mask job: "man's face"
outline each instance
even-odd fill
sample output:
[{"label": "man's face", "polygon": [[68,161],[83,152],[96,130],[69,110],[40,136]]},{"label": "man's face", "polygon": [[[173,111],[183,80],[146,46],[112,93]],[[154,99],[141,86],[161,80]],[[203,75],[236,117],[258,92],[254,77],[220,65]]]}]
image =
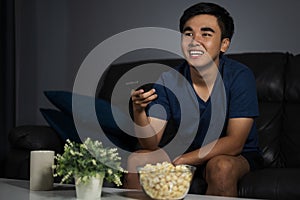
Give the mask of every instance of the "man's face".
[{"label": "man's face", "polygon": [[185,24],[183,31],[181,43],[183,53],[185,57],[189,64],[195,67],[207,66],[213,62],[218,66],[219,62],[219,57],[220,51],[225,52],[229,46],[230,40],[227,38],[221,40],[221,30],[218,24],[216,16],[204,14],[202,15],[197,15],[189,19]]}]

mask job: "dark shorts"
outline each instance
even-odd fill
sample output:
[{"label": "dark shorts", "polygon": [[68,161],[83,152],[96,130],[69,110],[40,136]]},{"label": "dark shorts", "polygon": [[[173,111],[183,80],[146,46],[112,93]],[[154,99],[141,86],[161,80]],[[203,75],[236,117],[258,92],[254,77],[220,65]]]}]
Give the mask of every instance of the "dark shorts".
[{"label": "dark shorts", "polygon": [[260,152],[253,151],[251,152],[242,152],[241,154],[248,162],[250,167],[250,171],[255,171],[255,170],[263,168],[264,165],[264,161],[262,156]]}]

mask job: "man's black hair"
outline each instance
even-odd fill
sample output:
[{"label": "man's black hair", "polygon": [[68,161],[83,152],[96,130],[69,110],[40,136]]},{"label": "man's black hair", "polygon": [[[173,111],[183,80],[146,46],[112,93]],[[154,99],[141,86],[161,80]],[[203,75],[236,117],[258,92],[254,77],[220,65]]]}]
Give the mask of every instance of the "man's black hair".
[{"label": "man's black hair", "polygon": [[197,15],[204,14],[212,15],[216,17],[222,33],[221,39],[228,38],[231,40],[232,37],[234,32],[234,26],[233,19],[225,8],[213,3],[198,3],[186,9],[180,19],[180,32],[183,33],[183,29],[186,22],[191,18]]}]

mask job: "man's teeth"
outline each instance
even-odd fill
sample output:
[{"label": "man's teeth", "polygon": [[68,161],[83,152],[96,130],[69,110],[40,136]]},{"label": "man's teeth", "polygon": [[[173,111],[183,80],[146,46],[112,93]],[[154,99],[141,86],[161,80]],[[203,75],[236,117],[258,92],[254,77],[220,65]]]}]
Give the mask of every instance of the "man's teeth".
[{"label": "man's teeth", "polygon": [[191,54],[189,55],[194,56],[199,56],[204,54],[204,52],[203,51],[199,51],[193,50],[188,52]]}]

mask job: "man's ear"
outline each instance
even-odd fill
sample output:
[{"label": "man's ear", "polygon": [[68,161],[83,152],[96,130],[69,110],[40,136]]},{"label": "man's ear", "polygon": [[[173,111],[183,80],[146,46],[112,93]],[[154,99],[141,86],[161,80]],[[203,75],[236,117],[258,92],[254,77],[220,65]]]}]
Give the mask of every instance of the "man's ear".
[{"label": "man's ear", "polygon": [[230,39],[229,38],[225,38],[223,39],[222,40],[221,47],[220,51],[224,53],[227,51],[230,45]]}]

